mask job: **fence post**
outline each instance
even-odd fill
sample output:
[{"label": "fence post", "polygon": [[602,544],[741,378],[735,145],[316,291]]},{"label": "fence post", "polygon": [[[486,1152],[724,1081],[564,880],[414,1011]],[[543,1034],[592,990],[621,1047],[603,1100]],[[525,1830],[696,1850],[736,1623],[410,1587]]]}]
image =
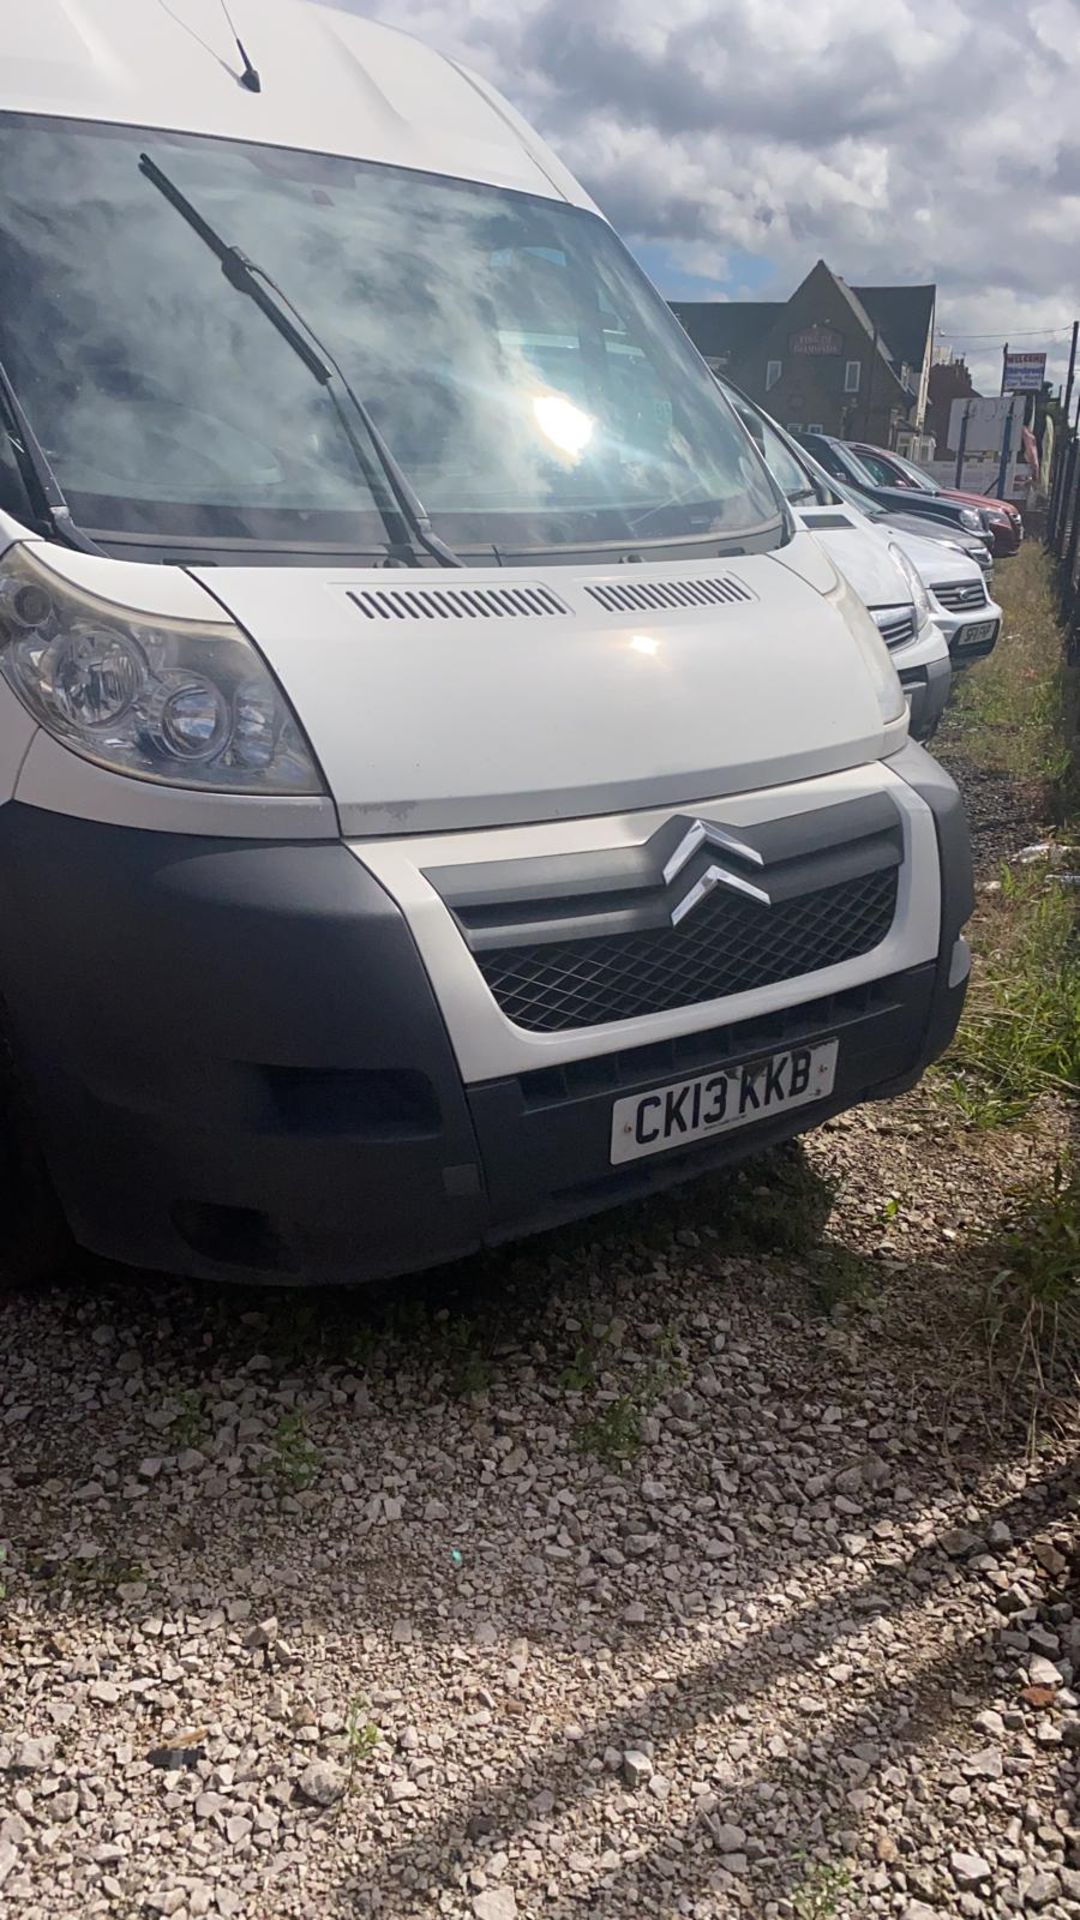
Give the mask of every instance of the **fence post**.
[{"label": "fence post", "polygon": [[1055,443],[1046,523],[1045,544],[1052,552],[1055,544],[1059,509],[1060,505],[1066,448],[1064,438]]},{"label": "fence post", "polygon": [[1072,510],[1072,480],[1076,466],[1076,440],[1069,438],[1061,448],[1061,486],[1057,500],[1057,515],[1053,524],[1053,536],[1050,545],[1058,559],[1062,558],[1068,531],[1068,519]]}]

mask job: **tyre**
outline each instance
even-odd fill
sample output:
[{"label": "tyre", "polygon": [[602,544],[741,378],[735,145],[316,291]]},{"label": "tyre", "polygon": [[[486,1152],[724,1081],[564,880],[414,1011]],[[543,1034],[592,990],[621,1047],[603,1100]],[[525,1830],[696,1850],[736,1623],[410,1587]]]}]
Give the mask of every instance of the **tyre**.
[{"label": "tyre", "polygon": [[60,1269],[70,1246],[66,1225],[47,1170],[5,1040],[0,1033],[0,1283],[33,1284],[48,1279]]}]

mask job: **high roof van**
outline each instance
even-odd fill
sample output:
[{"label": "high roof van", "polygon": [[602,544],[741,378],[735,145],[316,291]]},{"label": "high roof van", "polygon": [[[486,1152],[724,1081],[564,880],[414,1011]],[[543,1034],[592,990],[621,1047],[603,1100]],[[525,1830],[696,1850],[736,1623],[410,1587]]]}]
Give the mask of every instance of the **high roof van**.
[{"label": "high roof van", "polygon": [[53,1261],[61,1239],[156,1271],[294,1283],[391,1277],[652,1192],[912,1084],[953,1034],[968,974],[969,850],[955,785],[908,736],[907,704],[869,612],[789,507],[696,351],[586,191],[487,82],[394,30],[305,0],[247,0],[226,12],[208,0],[36,0],[6,20],[0,99],[0,1266],[33,1274]]}]

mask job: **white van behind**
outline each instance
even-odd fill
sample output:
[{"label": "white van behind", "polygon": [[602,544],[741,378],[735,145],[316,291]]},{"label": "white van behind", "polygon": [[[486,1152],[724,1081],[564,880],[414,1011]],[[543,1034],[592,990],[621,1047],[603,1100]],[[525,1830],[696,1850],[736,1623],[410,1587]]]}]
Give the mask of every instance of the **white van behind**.
[{"label": "white van behind", "polygon": [[484,82],[393,30],[301,0],[261,0],[245,23],[246,69],[223,18],[189,0],[38,0],[6,22],[0,93],[0,1134],[2,1265],[30,1272],[52,1259],[60,1231],[99,1253],[161,1270],[285,1282],[374,1278],[436,1263],[692,1176],[913,1081],[953,1034],[965,990],[971,881],[966,829],[955,785],[908,737],[907,706],[887,651],[864,607],[787,505],[674,318],[565,167]]}]

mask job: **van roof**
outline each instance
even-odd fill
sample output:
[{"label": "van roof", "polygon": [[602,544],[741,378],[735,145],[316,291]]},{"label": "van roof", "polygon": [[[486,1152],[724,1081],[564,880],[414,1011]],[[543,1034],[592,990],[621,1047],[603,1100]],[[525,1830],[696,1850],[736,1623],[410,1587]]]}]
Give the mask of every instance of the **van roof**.
[{"label": "van roof", "polygon": [[36,0],[8,10],[0,66],[0,110],[203,134],[347,156],[510,187],[591,207],[592,203],[556,157],[487,82],[409,36],[318,0],[232,0],[231,17],[263,84],[257,94],[240,84],[241,59],[220,0]]}]

